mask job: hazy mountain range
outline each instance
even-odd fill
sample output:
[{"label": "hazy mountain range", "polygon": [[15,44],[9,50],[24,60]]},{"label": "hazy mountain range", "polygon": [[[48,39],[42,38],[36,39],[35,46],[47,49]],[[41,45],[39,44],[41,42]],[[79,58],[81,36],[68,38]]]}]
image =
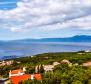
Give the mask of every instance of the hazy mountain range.
[{"label": "hazy mountain range", "polygon": [[[49,38],[35,39],[29,39],[15,40],[9,41],[7,42],[14,43],[23,43],[36,42],[91,42],[91,36],[83,35],[75,35],[77,36],[63,38]],[[2,41],[0,43],[1,44],[4,42]]]}]

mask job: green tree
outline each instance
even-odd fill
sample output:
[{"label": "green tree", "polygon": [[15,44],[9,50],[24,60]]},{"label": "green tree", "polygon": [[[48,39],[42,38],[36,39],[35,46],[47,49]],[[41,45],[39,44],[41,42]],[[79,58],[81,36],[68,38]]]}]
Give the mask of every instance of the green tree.
[{"label": "green tree", "polygon": [[73,81],[72,84],[83,84],[81,81],[77,80],[75,81]]}]

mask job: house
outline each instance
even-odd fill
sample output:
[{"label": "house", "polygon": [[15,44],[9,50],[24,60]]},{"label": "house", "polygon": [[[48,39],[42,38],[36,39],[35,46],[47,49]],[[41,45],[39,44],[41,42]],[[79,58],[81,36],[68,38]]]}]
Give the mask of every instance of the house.
[{"label": "house", "polygon": [[4,61],[0,62],[0,66],[10,65],[13,64],[13,60],[9,60],[11,61]]},{"label": "house", "polygon": [[[35,79],[38,80],[42,80],[42,78],[41,74],[25,74],[26,68],[24,66],[23,69],[19,69],[10,71],[9,73],[9,77],[11,81],[12,84],[18,84],[23,82],[23,81],[31,79],[31,80]],[[0,84],[1,84],[1,83],[0,82]]]},{"label": "house", "polygon": [[65,59],[60,62],[63,64],[70,64],[70,61]]},{"label": "house", "polygon": [[85,63],[83,63],[82,66],[87,67],[91,66],[91,61]]},{"label": "house", "polygon": [[38,73],[39,69],[40,71],[41,65],[37,65],[35,68],[35,73]]},{"label": "house", "polygon": [[57,62],[53,62],[53,66],[59,65],[61,63]]},{"label": "house", "polygon": [[45,65],[43,65],[39,65],[35,66],[35,73],[39,73],[39,72],[43,73],[44,69],[44,67],[43,66]]},{"label": "house", "polygon": [[51,65],[37,65],[35,68],[35,73],[38,73],[39,70],[41,70],[41,67],[45,72],[45,73],[50,71],[54,71],[53,70],[55,66],[61,64],[58,62],[53,62],[53,64]]},{"label": "house", "polygon": [[23,69],[12,70],[12,72],[10,69],[9,76],[9,77],[16,76],[24,75],[26,70],[24,66]]},{"label": "house", "polygon": [[76,54],[82,55],[86,54],[84,53],[79,52],[79,53]]},{"label": "house", "polygon": [[86,53],[91,52],[90,50],[85,50]]},{"label": "house", "polygon": [[13,64],[13,60],[9,61],[6,61],[6,65],[10,65]]},{"label": "house", "polygon": [[41,81],[42,79],[42,78],[41,74],[23,74],[25,75],[13,76],[10,78],[11,82],[11,83],[16,84],[22,83],[23,81],[27,80],[31,80],[35,79]]},{"label": "house", "polygon": [[44,68],[45,73],[51,71],[53,71],[54,67],[54,65],[45,65],[43,66]]}]

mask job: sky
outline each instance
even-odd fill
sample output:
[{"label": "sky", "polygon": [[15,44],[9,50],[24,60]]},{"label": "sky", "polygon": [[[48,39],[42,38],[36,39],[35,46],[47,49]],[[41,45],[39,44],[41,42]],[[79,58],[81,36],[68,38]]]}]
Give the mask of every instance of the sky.
[{"label": "sky", "polygon": [[33,38],[37,38],[35,39],[41,38],[45,38],[62,37],[69,37],[77,35],[91,35],[91,0],[0,0],[0,40],[13,40],[18,39]]}]

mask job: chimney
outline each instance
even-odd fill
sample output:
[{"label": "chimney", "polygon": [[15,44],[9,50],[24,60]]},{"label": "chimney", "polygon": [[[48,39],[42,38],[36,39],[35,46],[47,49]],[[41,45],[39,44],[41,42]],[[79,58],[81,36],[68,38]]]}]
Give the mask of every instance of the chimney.
[{"label": "chimney", "polygon": [[9,79],[11,76],[11,69],[9,72]]},{"label": "chimney", "polygon": [[23,67],[23,72],[27,71],[26,70],[26,67]]},{"label": "chimney", "polygon": [[32,81],[34,79],[34,75],[32,73],[31,78]]}]

